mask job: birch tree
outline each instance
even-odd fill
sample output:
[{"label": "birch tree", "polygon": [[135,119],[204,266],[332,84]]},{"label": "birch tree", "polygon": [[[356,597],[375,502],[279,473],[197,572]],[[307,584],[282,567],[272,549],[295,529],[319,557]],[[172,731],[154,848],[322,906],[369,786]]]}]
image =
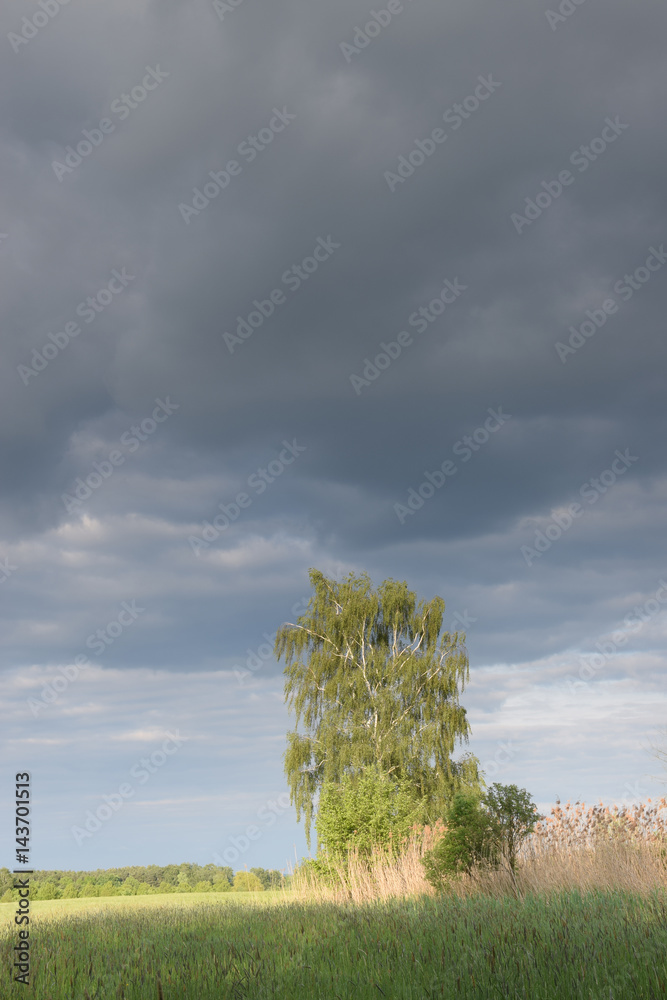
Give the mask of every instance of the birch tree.
[{"label": "birch tree", "polygon": [[313,568],[308,572],[314,592],[307,609],[294,623],[286,623],[276,632],[275,655],[285,660],[285,701],[296,716],[295,729],[287,734],[285,770],[298,822],[303,812],[309,847],[315,796],[325,784],[339,784],[344,775],[359,775],[370,766],[410,787],[421,805],[423,822],[434,822],[445,810],[455,791],[480,789],[479,761],[469,753],[456,762],[451,757],[457,742],[468,742],[470,729],[465,710],[459,703],[459,691],[470,677],[464,633],[443,631],[444,601],[440,597],[418,602],[406,583],[387,579],[375,591],[367,574],[350,574],[341,582],[329,579]]}]

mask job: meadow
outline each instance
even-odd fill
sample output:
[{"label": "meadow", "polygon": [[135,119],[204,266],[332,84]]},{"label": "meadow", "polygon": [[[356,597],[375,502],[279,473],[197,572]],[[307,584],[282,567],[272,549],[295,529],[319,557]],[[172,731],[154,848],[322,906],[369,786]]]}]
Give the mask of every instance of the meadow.
[{"label": "meadow", "polygon": [[[283,998],[291,1000],[343,998],[527,998],[582,998],[618,1000],[667,996],[667,896],[642,898],[628,893],[570,891],[549,897],[529,896],[520,900],[485,896],[447,899],[430,897],[354,904],[263,899],[261,892],[230,900],[228,895],[168,896],[162,898],[68,901],[66,907],[49,900],[35,905],[32,994],[42,1000],[171,1000],[177,998]],[[3,972],[11,965],[11,937],[4,935],[1,945]],[[1,993],[3,997],[23,996],[24,987],[14,983]]]},{"label": "meadow", "polygon": [[[623,815],[568,806],[543,823],[524,851],[516,887],[499,871],[457,880],[446,894],[436,895],[424,881],[419,858],[437,836],[437,831],[424,832],[393,857],[351,860],[337,882],[318,883],[307,873],[286,892],[204,893],[40,901],[33,904],[31,926],[32,994],[40,1000],[158,1000],[232,998],[298,1000],[334,1000],[338,998],[450,998],[526,1000],[655,1000],[667,997],[667,866],[663,834],[656,826],[656,806]],[[11,922],[15,904],[1,905],[2,998],[22,997],[25,987],[8,982],[16,931]]]}]

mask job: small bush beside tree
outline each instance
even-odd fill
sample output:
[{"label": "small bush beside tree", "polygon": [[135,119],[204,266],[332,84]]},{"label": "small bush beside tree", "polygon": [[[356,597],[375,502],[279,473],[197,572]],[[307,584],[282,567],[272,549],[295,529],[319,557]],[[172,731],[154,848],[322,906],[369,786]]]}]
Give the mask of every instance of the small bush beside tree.
[{"label": "small bush beside tree", "polygon": [[510,876],[516,893],[517,854],[522,842],[532,832],[537,821],[541,819],[527,791],[514,785],[504,786],[496,783],[483,795],[458,793],[454,797],[445,819],[447,829],[442,839],[422,859],[425,875],[430,884],[439,892],[448,891],[453,880],[465,874],[474,878],[482,871],[504,867]]},{"label": "small bush beside tree", "polygon": [[381,772],[377,766],[369,766],[359,775],[345,774],[339,783],[327,783],[320,794],[316,825],[319,845],[323,853],[332,860],[344,860],[349,849],[356,848],[359,856],[369,857],[373,850],[379,848],[386,850],[393,844],[398,847],[409,834],[412,825],[420,820],[423,810],[422,804],[415,798],[413,789],[409,782],[399,780]]},{"label": "small bush beside tree", "polygon": [[499,844],[504,861],[512,873],[516,873],[516,862],[519,848],[526,837],[530,835],[538,821],[544,818],[538,814],[536,805],[532,801],[528,792],[524,789],[519,790],[516,785],[504,786],[495,782],[483,797],[484,804],[494,819],[499,835]]}]

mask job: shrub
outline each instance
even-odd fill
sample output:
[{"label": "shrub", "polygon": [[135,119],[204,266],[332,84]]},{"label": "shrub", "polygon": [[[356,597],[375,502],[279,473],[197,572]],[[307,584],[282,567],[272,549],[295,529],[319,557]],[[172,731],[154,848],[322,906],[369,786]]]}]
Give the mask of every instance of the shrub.
[{"label": "shrub", "polygon": [[328,886],[338,885],[340,881],[339,872],[339,868],[336,863],[325,856],[321,856],[317,858],[312,858],[302,859],[295,872],[297,880],[300,884],[320,884]]},{"label": "shrub", "polygon": [[519,790],[516,785],[504,786],[496,783],[483,796],[457,792],[447,813],[445,834],[436,846],[426,853],[422,861],[426,878],[437,891],[446,891],[452,878],[465,874],[473,877],[484,869],[498,869],[502,863],[511,877],[516,892],[515,874],[517,854],[522,842],[533,830],[540,817],[526,790]]},{"label": "shrub", "polygon": [[360,856],[368,857],[376,847],[389,848],[392,842],[397,845],[408,836],[411,828],[421,815],[422,805],[415,797],[409,785],[381,772],[377,767],[368,768],[360,775],[345,775],[340,783],[325,785],[321,792],[316,825],[320,846],[325,855],[338,860],[345,858],[349,848],[356,848]]},{"label": "shrub", "polygon": [[482,808],[480,797],[472,794],[456,793],[446,815],[446,830],[441,840],[423,856],[422,862],[427,880],[438,891],[445,891],[451,879],[465,873],[472,876],[475,870],[485,866],[497,869],[499,863],[498,830],[491,816]]},{"label": "shrub", "polygon": [[227,892],[232,891],[232,886],[226,877],[215,881],[213,885],[213,892]]},{"label": "shrub", "polygon": [[524,789],[519,790],[516,785],[504,786],[495,782],[484,796],[483,801],[494,820],[499,834],[499,844],[501,852],[512,873],[516,872],[516,858],[522,842],[532,833],[537,822],[542,819],[530,797],[529,793]]},{"label": "shrub", "polygon": [[241,871],[236,873],[233,886],[233,891],[264,891],[264,887],[258,877],[252,872]]}]

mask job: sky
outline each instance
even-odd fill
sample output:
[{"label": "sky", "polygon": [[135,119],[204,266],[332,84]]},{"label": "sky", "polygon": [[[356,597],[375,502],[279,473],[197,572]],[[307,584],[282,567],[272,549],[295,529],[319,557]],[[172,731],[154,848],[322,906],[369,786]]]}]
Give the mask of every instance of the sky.
[{"label": "sky", "polygon": [[406,581],[420,598],[444,597],[446,627],[466,631],[471,676],[460,696],[472,728],[456,752],[477,754],[487,779],[526,788],[542,809],[562,800],[629,802],[664,795],[665,774],[649,749],[664,740],[667,607],[665,420],[667,190],[664,181],[665,4],[647,0],[639,13],[620,0],[499,4],[484,0],[379,0],[378,4],[183,0],[40,0],[0,11],[2,370],[0,374],[0,696],[4,815],[1,865],[14,865],[11,818],[15,772],[31,772],[33,867],[77,870],[190,861],[283,869],[308,850],[289,798],[282,757],[293,720],[283,700],[283,665],[271,653],[276,630],[302,613],[310,596],[310,566],[337,580],[351,572]]}]

